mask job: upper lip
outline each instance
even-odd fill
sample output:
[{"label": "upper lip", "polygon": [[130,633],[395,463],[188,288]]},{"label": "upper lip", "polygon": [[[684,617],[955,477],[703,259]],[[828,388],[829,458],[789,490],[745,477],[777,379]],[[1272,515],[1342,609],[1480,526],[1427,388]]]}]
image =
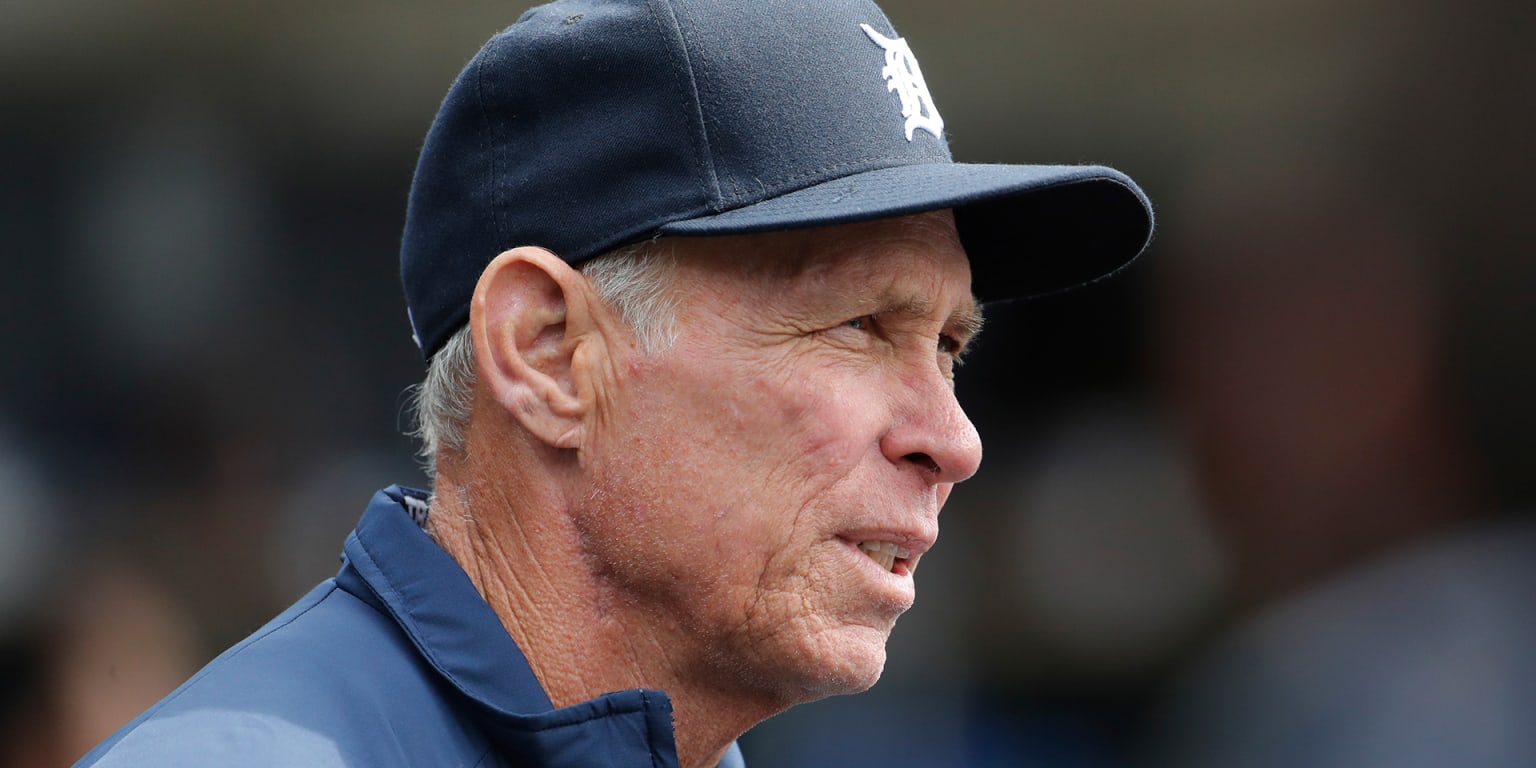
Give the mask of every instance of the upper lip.
[{"label": "upper lip", "polygon": [[922,530],[907,528],[899,529],[863,529],[842,532],[839,536],[855,545],[864,541],[890,542],[911,552],[907,559],[915,559],[935,545],[937,530]]}]

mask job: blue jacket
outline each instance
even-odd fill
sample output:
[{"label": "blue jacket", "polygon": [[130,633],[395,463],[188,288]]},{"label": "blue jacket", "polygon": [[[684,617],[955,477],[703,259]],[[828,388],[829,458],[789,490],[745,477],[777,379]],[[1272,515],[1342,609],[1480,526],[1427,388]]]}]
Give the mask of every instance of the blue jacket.
[{"label": "blue jacket", "polygon": [[[455,561],[426,536],[412,516],[425,510],[424,493],[394,485],[376,494],[345,546],[341,571],[246,639],[219,656],[171,694],[86,755],[76,767],[339,766],[395,767],[677,766],[669,700],[661,691],[630,689],[555,710],[511,637]],[[740,768],[741,756],[734,744],[721,767]]]}]

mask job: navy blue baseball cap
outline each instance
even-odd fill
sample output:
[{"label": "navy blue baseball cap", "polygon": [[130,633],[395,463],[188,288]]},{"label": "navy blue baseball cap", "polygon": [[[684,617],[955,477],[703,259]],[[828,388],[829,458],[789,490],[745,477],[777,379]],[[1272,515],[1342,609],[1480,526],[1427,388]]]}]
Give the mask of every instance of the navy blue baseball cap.
[{"label": "navy blue baseball cap", "polygon": [[982,301],[1034,296],[1090,282],[1120,269],[1145,248],[1153,229],[1151,204],[1131,178],[1103,166],[957,164],[950,157],[942,121],[914,55],[876,5],[866,0],[561,0],[530,10],[483,46],[451,87],[425,140],[411,189],[402,246],[402,275],[413,334],[428,359],[467,320],[472,293],[484,267],[503,250],[524,245],[543,246],[574,265],[623,245],[663,235],[729,235],[838,224],[951,208],[973,272],[973,289]]}]

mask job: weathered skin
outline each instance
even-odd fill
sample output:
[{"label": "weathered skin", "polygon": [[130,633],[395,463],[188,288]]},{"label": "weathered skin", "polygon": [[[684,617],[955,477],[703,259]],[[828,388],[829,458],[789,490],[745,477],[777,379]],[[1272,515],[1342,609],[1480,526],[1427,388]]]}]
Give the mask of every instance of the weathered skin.
[{"label": "weathered skin", "polygon": [[[973,474],[982,456],[978,435],[952,395],[953,362],[981,322],[970,293],[968,264],[947,211],[878,222],[759,235],[675,240],[679,302],[675,344],[648,355],[578,273],[539,249],[518,249],[500,257],[483,278],[471,316],[481,376],[466,459],[441,465],[433,531],[465,567],[525,652],[556,705],[625,687],[661,688],[673,696],[682,764],[711,764],[730,741],[760,720],[798,702],[866,689],[880,677],[891,626],[914,600],[912,569],[937,535],[937,516],[953,484]],[[855,546],[863,539],[893,542],[914,552],[888,573]]]}]

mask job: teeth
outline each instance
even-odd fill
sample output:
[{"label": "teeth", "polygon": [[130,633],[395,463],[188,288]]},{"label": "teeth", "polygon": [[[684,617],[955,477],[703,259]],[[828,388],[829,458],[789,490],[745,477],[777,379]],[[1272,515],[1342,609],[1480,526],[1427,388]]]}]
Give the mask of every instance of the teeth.
[{"label": "teeth", "polygon": [[911,556],[910,550],[904,547],[900,547],[889,541],[878,541],[869,540],[859,542],[858,547],[868,555],[884,569],[888,571],[892,570],[897,559],[905,559]]}]

